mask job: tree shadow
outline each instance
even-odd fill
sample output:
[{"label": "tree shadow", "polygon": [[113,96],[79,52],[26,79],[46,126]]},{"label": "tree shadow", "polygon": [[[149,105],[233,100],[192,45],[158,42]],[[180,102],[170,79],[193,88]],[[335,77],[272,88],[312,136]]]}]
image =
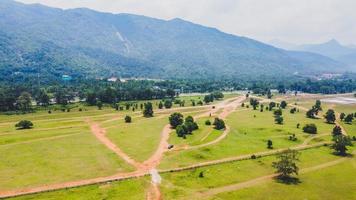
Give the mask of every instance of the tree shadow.
[{"label": "tree shadow", "polygon": [[289,185],[297,185],[301,183],[300,179],[296,177],[292,177],[288,176],[289,177],[282,176],[278,176],[274,178],[276,182]]}]

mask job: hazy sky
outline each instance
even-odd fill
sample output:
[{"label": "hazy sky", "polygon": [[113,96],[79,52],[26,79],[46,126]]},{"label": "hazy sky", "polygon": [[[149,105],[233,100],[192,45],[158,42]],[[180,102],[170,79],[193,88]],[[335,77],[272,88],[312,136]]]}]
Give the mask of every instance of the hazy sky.
[{"label": "hazy sky", "polygon": [[269,41],[273,39],[277,39],[298,44],[307,43],[317,43],[324,42],[332,38],[339,40],[342,44],[356,44],[356,0],[17,0],[26,3],[40,3],[55,7],[68,8],[85,7],[101,11],[116,13],[131,13],[149,16],[164,19],[169,19],[177,17],[207,26],[215,27],[225,32],[249,37],[263,41]]}]

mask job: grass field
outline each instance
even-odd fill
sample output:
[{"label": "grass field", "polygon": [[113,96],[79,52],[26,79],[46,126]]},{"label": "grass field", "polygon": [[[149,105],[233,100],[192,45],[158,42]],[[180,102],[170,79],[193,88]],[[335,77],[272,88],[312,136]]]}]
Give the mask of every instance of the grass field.
[{"label": "grass field", "polygon": [[[275,156],[268,156],[260,159],[235,162],[208,167],[203,167],[198,169],[174,173],[168,173],[163,175],[164,182],[161,188],[164,193],[164,199],[183,199],[194,196],[194,194],[214,188],[238,183],[242,182],[266,175],[274,173],[274,169],[271,167],[271,163],[275,160]],[[332,154],[331,155],[331,150],[325,147],[301,151],[299,168],[305,168],[328,162],[340,158]],[[348,161],[351,169],[356,170],[356,162],[354,158],[352,161]],[[351,170],[344,173],[350,175],[355,173]],[[345,189],[352,190],[352,185],[348,185]],[[199,177],[200,172],[204,172],[204,178]],[[300,181],[304,184],[305,179],[300,176]],[[262,191],[260,198],[264,197],[265,194]],[[253,195],[251,195],[251,199],[255,199]],[[226,198],[229,199],[240,199],[238,198]],[[342,193],[338,195],[342,198]],[[282,184],[274,183],[278,185],[284,185]],[[324,183],[326,187],[328,183]],[[329,180],[332,180],[331,176]]]},{"label": "grass field", "polygon": [[137,200],[141,200],[145,199],[145,191],[149,184],[149,180],[142,178],[140,179],[136,179],[118,182],[81,187],[73,189],[63,190],[58,191],[54,192],[42,193],[43,194],[25,196],[21,197],[13,198],[15,200],[69,200],[95,200],[102,199],[111,200],[118,199]]},{"label": "grass field", "polygon": [[[200,101],[204,95],[179,97],[186,102],[185,108],[175,104],[173,109],[156,109],[153,118],[144,118],[140,109],[134,111],[130,110],[117,111],[109,106],[104,106],[101,111],[96,107],[88,107],[78,103],[69,113],[54,109],[50,115],[46,110],[24,115],[0,115],[0,156],[0,191],[35,187],[42,185],[110,176],[119,173],[131,172],[136,170],[97,139],[91,131],[91,121],[106,130],[106,137],[130,157],[139,162],[147,160],[158,149],[163,128],[168,122],[169,115],[174,112],[180,112],[185,116],[209,113],[213,105],[189,107],[191,100]],[[355,156],[342,163],[298,176],[300,182],[295,185],[288,185],[269,180],[244,189],[228,192],[209,193],[209,192],[275,173],[270,164],[277,159],[273,155],[255,159],[244,160],[176,172],[161,173],[162,181],[160,188],[163,199],[353,199],[356,193],[351,190],[356,187],[354,179],[356,166]],[[291,115],[289,106],[283,110],[284,123],[280,125],[274,122],[273,112],[256,110],[251,108],[239,107],[227,117],[225,121],[230,130],[222,140],[207,146],[200,146],[216,140],[224,131],[218,131],[204,124],[207,119],[213,122],[214,116],[196,119],[200,127],[185,139],[178,137],[173,129],[167,143],[173,144],[176,150],[166,152],[158,169],[168,169],[202,163],[208,161],[223,159],[286,148],[331,141],[331,131],[335,125],[325,123],[324,119],[307,119],[303,110]],[[145,199],[150,186],[150,176],[82,187],[19,197],[15,199]],[[318,147],[301,151],[300,163],[298,165],[301,169],[320,165],[341,158],[334,155],[329,147]],[[333,108],[337,112],[355,112],[355,105],[340,105],[322,103],[323,111],[319,114],[320,118],[328,108]],[[309,108],[315,103],[316,98],[287,97],[288,104],[295,104]],[[33,129],[25,130],[18,130],[13,126],[21,119],[31,120],[35,125]],[[313,136],[302,131],[302,127],[309,123],[316,123],[319,132]],[[351,124],[341,123],[349,135],[356,136],[356,126],[355,121]],[[127,114],[132,117],[132,123],[125,123],[124,118]],[[267,149],[267,140],[273,140],[273,149]],[[293,133],[297,138],[296,142],[288,139]],[[281,101],[285,97],[277,95],[272,98]],[[227,94],[224,99],[238,96],[235,94]],[[159,100],[151,101],[155,108]],[[349,147],[351,153],[356,147]],[[223,113],[223,108],[215,113]],[[201,172],[205,177],[198,177]],[[133,103],[142,103],[147,101],[139,101]],[[296,128],[299,122],[301,128]]]},{"label": "grass field", "polygon": [[[267,146],[267,140],[272,140],[275,149],[296,146],[301,144],[310,135],[303,132],[301,127],[298,129],[296,125],[300,123],[302,128],[306,123],[314,123],[317,125],[319,134],[331,133],[333,126],[324,122],[322,119],[306,119],[304,111],[294,114],[290,114],[288,109],[284,110],[283,114],[284,120],[284,124],[282,125],[275,124],[272,112],[268,111],[260,112],[259,110],[245,109],[241,109],[231,114],[227,119],[227,123],[232,129],[225,139],[220,142],[220,143],[199,149],[189,150],[182,152],[171,152],[167,153],[160,166],[162,168],[180,167],[200,162],[228,157],[230,157],[264,151],[268,151]],[[297,141],[290,141],[288,137],[294,133],[298,139]]]}]

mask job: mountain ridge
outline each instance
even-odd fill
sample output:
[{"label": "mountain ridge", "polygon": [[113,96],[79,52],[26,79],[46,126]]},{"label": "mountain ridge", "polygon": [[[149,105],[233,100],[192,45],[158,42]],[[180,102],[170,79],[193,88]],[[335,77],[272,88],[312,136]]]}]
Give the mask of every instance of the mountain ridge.
[{"label": "mountain ridge", "polygon": [[0,44],[3,48],[0,52],[0,67],[6,71],[8,76],[14,77],[15,72],[20,72],[25,74],[44,73],[49,70],[53,76],[60,77],[62,73],[80,77],[105,77],[109,76],[165,78],[203,78],[228,76],[233,77],[251,77],[261,75],[275,76],[290,75],[297,73],[340,72],[345,71],[342,64],[327,57],[315,54],[288,51],[248,38],[225,33],[215,28],[207,27],[177,18],[166,20],[157,19],[140,15],[135,15],[124,13],[116,14],[99,12],[85,8],[80,8],[64,10],[36,4],[27,5],[12,1],[0,1]]}]

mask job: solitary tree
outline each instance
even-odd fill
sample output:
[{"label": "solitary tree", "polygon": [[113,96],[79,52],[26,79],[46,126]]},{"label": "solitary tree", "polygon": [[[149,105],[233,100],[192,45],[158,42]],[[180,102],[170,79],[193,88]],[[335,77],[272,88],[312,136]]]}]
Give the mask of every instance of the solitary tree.
[{"label": "solitary tree", "polygon": [[334,110],[330,109],[329,109],[324,116],[325,120],[326,118],[327,123],[334,123],[336,119]]},{"label": "solitary tree", "polygon": [[282,101],[280,105],[281,108],[284,109],[286,108],[287,104],[287,102],[286,101]]},{"label": "solitary tree", "polygon": [[307,133],[314,134],[318,133],[317,132],[317,128],[315,124],[307,124],[303,127],[303,131]]},{"label": "solitary tree", "polygon": [[344,122],[351,124],[349,123],[352,123],[354,116],[353,118],[353,114],[349,114],[345,117]]},{"label": "solitary tree", "polygon": [[171,100],[165,100],[164,102],[164,106],[166,109],[170,109],[173,105],[173,104]]},{"label": "solitary tree", "polygon": [[160,101],[158,107],[160,109],[164,108],[163,107],[163,105],[162,101]]},{"label": "solitary tree", "polygon": [[309,110],[306,112],[307,119],[308,118],[315,118],[316,113],[314,109],[313,108]]},{"label": "solitary tree", "polygon": [[151,102],[148,102],[144,104],[144,109],[143,113],[144,117],[153,117],[153,107]]},{"label": "solitary tree", "polygon": [[272,168],[273,166],[276,170],[276,172],[280,174],[279,178],[284,179],[291,178],[289,177],[293,174],[299,175],[298,174],[299,169],[296,163],[299,161],[299,154],[297,151],[288,149],[277,156],[278,161],[272,163]]},{"label": "solitary tree", "polygon": [[268,140],[267,143],[267,147],[268,149],[272,149],[273,148],[273,144],[272,140]]},{"label": "solitary tree", "polygon": [[227,128],[226,127],[225,123],[222,119],[216,118],[215,119],[213,124],[215,127],[215,129],[220,130]]},{"label": "solitary tree", "polygon": [[274,102],[270,102],[269,104],[269,108],[270,112],[275,106],[276,108],[276,103]]},{"label": "solitary tree", "polygon": [[99,110],[101,110],[103,106],[103,103],[101,101],[97,101],[97,106]]},{"label": "solitary tree", "polygon": [[174,113],[169,117],[169,121],[172,128],[176,128],[178,126],[183,124],[183,115],[180,113]]},{"label": "solitary tree", "polygon": [[340,120],[343,121],[345,117],[345,113],[341,113],[340,116]]},{"label": "solitary tree", "polygon": [[342,135],[337,135],[333,137],[333,139],[334,143],[332,144],[331,148],[335,150],[338,155],[345,156],[348,149],[347,150],[347,146],[352,146],[352,143],[350,137]]},{"label": "solitary tree", "polygon": [[332,131],[332,134],[333,136],[342,135],[342,130],[340,126],[335,126]]},{"label": "solitary tree", "polygon": [[211,121],[210,120],[206,120],[205,123],[205,125],[210,126],[211,125]]},{"label": "solitary tree", "polygon": [[125,118],[125,122],[127,123],[131,123],[132,121],[132,120],[131,116],[128,116],[128,114]]},{"label": "solitary tree", "polygon": [[16,124],[15,127],[19,129],[31,129],[33,127],[33,123],[31,121],[27,120],[22,120]]}]

